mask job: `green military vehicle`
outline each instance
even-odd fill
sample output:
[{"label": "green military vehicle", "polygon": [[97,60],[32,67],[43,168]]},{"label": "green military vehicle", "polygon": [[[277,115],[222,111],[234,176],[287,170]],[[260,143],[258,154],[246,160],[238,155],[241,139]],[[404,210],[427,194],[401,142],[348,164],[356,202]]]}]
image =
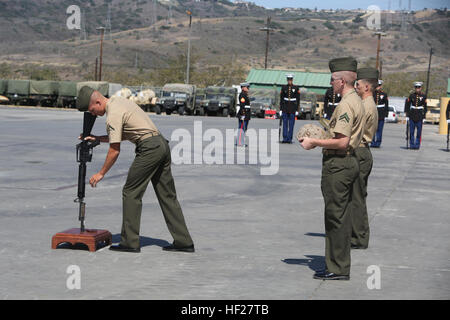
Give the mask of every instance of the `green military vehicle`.
[{"label": "green military vehicle", "polygon": [[206,99],[206,89],[204,88],[199,88],[196,90],[195,103],[195,110],[194,114],[197,115],[204,115],[204,110],[202,107],[203,104],[205,99]]},{"label": "green military vehicle", "polygon": [[112,97],[114,94],[122,89],[122,85],[118,84],[105,82],[101,81],[87,81],[85,82],[78,82],[77,85],[77,95],[83,86],[87,86],[95,90],[100,92],[103,96],[108,97]]},{"label": "green military vehicle", "polygon": [[302,91],[305,89],[302,89],[300,95],[300,111],[299,115],[300,119],[309,119],[314,120],[316,116],[317,101],[317,97],[315,93],[310,92],[306,91]]},{"label": "green military vehicle", "polygon": [[229,115],[234,116],[236,113],[236,103],[237,89],[232,87],[226,87],[210,86],[205,89],[205,99],[203,99],[199,110],[199,114],[202,115],[207,114],[208,116],[217,115],[228,117]]},{"label": "green military vehicle", "polygon": [[33,101],[29,98],[30,92],[30,80],[8,80],[7,85],[6,95],[9,100],[11,104],[18,105],[32,105]]},{"label": "green military vehicle", "polygon": [[252,116],[260,118],[264,118],[266,110],[270,110],[279,109],[279,94],[276,89],[250,88],[249,96],[250,100],[251,112]]},{"label": "green military vehicle", "polygon": [[9,99],[4,95],[6,95],[7,87],[7,80],[1,79],[0,80],[0,104],[4,104],[9,103]]},{"label": "green military vehicle", "polygon": [[33,105],[50,107],[56,106],[58,96],[59,88],[59,82],[55,81],[41,80],[43,81],[35,80],[30,80],[30,94],[29,98],[33,103]]},{"label": "green military vehicle", "polygon": [[68,81],[59,81],[59,86],[57,104],[58,107],[69,108],[76,108],[77,90],[77,84],[76,82]]},{"label": "green military vehicle", "polygon": [[173,83],[174,84],[166,84],[162,89],[162,93],[157,105],[160,109],[162,111],[169,115],[176,111],[180,115],[184,115],[185,113],[189,115],[193,115],[195,110],[195,104],[196,86],[194,85]]}]

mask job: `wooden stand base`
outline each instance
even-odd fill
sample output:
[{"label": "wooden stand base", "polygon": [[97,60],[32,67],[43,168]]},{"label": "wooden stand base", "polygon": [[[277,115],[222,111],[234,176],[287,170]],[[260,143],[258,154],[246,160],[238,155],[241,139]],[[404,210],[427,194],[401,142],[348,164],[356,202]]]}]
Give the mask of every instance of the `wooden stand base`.
[{"label": "wooden stand base", "polygon": [[73,245],[80,244],[86,244],[90,251],[96,251],[99,244],[112,245],[112,236],[110,232],[106,230],[89,229],[85,229],[82,233],[79,228],[72,228],[56,234],[52,238],[52,249],[56,249],[59,244],[64,243],[69,243]]}]

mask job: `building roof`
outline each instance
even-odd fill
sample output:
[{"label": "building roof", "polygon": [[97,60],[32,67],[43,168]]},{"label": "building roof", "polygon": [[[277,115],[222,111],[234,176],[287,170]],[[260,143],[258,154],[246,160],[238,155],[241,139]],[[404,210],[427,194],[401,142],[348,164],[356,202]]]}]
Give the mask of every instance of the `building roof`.
[{"label": "building roof", "polygon": [[309,88],[321,88],[326,89],[330,87],[331,73],[323,73],[303,72],[288,70],[260,69],[251,69],[247,77],[246,81],[252,84],[279,86],[286,84],[286,74],[290,73],[294,75],[294,84],[302,87]]}]

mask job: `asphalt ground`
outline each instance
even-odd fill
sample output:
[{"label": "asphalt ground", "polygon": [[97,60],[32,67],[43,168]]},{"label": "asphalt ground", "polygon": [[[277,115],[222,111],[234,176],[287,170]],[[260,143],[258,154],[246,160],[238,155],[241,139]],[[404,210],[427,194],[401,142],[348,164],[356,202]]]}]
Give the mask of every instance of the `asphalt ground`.
[{"label": "asphalt ground", "polygon": [[[51,238],[55,233],[78,226],[78,205],[72,201],[76,198],[78,166],[75,157],[75,147],[82,124],[82,114],[77,111],[0,107],[0,242],[0,299],[448,299],[450,295],[450,227],[450,153],[443,151],[446,137],[437,134],[438,126],[424,125],[422,149],[415,151],[405,149],[405,124],[385,124],[382,148],[373,150],[374,168],[370,177],[368,203],[371,232],[369,249],[352,251],[351,281],[321,281],[312,279],[313,273],[324,266],[324,206],[320,188],[321,164],[321,150],[304,151],[298,144],[279,145],[279,168],[275,175],[261,175],[260,164],[173,164],[172,169],[179,199],[196,248],[195,254],[165,252],[160,249],[172,241],[151,185],[144,196],[141,229],[141,254],[117,253],[104,248],[92,253],[81,247],[73,249],[51,249]],[[121,190],[134,155],[134,145],[124,141],[118,161],[96,188],[86,187],[86,228],[108,229],[113,235],[113,243],[120,240],[122,213]],[[149,114],[166,138],[170,139],[176,129],[184,129],[194,135],[195,121],[201,121],[203,133],[208,129],[217,129],[221,132],[238,127],[236,118],[160,116]],[[93,160],[88,166],[88,178],[102,167],[108,145],[95,147]],[[278,129],[278,120],[251,119],[249,128]],[[68,267],[75,265],[80,269],[80,289],[70,289]],[[98,118],[93,133],[99,135],[105,132],[104,118]],[[296,121],[295,131],[310,121]],[[172,150],[179,142],[171,141]]]}]

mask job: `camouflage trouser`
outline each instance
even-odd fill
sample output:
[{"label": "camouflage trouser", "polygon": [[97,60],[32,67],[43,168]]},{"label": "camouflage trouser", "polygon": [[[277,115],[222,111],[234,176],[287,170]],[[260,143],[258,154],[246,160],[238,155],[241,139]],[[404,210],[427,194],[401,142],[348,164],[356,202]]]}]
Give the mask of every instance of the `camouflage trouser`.
[{"label": "camouflage trouser", "polygon": [[351,244],[359,247],[366,248],[368,247],[370,233],[367,208],[366,202],[368,179],[372,169],[373,161],[372,155],[368,147],[360,147],[355,150],[355,155],[359,163],[360,170],[358,179],[354,182],[351,206],[352,218],[352,233]]},{"label": "camouflage trouser", "polygon": [[151,137],[137,143],[136,150],[136,157],[129,171],[126,183],[123,189],[123,220],[121,236],[121,245],[133,248],[140,248],[139,235],[142,206],[142,198],[150,181],[151,181],[163,213],[166,224],[174,240],[173,245],[183,247],[192,245],[193,243],[188,231],[180,205],[177,199],[175,186],[171,171],[171,154],[167,141],[161,136]]},{"label": "camouflage trouser", "polygon": [[352,199],[353,185],[359,174],[359,166],[355,156],[324,155],[322,172],[321,187],[325,203],[325,221],[326,241],[325,258],[327,270],[338,275],[349,275],[351,262],[350,249],[351,234],[352,230],[350,204]]}]

